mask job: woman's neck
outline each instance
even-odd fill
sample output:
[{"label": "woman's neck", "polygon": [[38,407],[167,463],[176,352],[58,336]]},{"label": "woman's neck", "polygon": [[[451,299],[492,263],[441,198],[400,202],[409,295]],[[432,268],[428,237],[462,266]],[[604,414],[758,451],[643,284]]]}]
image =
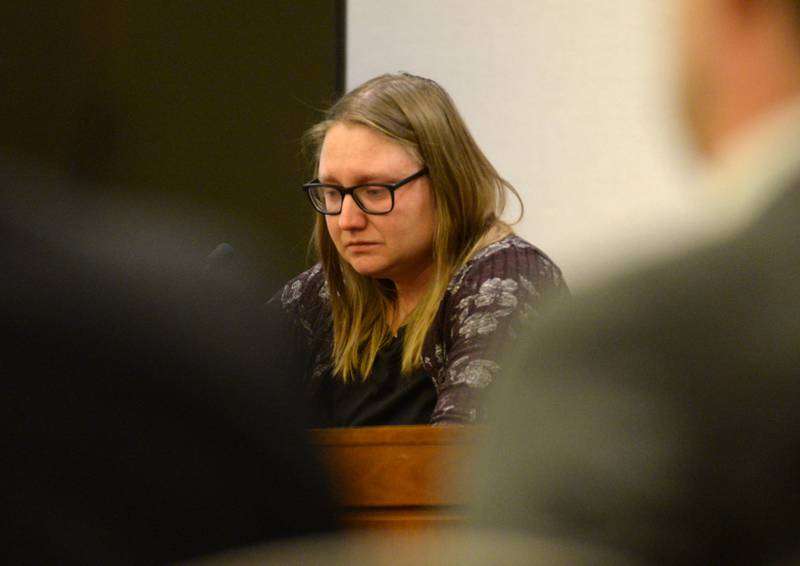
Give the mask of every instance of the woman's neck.
[{"label": "woman's neck", "polygon": [[408,317],[428,290],[434,266],[430,265],[410,278],[393,280],[397,294],[397,298],[394,315],[392,320],[391,327],[393,334],[396,334],[398,330],[405,322]]}]

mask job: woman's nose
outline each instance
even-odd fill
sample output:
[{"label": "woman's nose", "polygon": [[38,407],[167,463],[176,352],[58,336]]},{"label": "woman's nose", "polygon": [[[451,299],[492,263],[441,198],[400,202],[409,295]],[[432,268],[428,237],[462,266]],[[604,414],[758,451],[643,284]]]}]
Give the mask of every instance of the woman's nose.
[{"label": "woman's nose", "polygon": [[342,203],[342,208],[341,212],[338,216],[339,226],[341,230],[355,230],[365,228],[367,221],[366,214],[360,209],[353,199],[351,195],[346,195]]}]

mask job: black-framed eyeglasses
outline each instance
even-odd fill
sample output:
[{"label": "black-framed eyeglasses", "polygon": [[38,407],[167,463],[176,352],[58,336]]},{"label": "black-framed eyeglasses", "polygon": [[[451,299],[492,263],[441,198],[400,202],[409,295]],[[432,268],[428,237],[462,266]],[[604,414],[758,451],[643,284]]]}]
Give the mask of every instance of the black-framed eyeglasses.
[{"label": "black-framed eyeglasses", "polygon": [[361,210],[368,214],[377,215],[387,214],[393,210],[394,204],[394,192],[401,187],[429,173],[428,168],[424,166],[421,170],[395,183],[368,183],[345,188],[338,185],[321,183],[317,179],[302,186],[315,210],[323,215],[337,215],[341,213],[344,197],[349,194]]}]

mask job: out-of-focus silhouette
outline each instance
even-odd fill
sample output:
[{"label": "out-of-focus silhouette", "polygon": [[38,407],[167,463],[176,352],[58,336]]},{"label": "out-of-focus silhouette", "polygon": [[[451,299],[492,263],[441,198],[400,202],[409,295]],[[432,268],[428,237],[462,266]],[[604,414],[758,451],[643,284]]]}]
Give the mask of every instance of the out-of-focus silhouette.
[{"label": "out-of-focus silhouette", "polygon": [[[297,358],[283,338],[281,313],[262,311],[243,278],[231,271],[202,276],[209,247],[192,254],[174,252],[193,245],[185,215],[157,215],[130,204],[89,198],[58,175],[5,154],[0,157],[0,259],[3,274],[0,280],[2,394],[0,408],[4,465],[1,473],[3,526],[1,556],[4,563],[112,564],[160,563],[193,557],[238,546],[325,531],[333,527],[332,510],[319,466],[306,444],[304,412],[294,384]],[[137,220],[128,224],[118,222],[118,207]]]},{"label": "out-of-focus silhouette", "polygon": [[476,476],[479,521],[485,526],[568,544],[580,541],[654,564],[740,564],[787,563],[800,557],[800,381],[800,228],[800,21],[796,1],[686,0],[678,3],[683,23],[686,107],[692,132],[710,166],[728,236],[682,257],[654,266],[577,299],[540,330],[529,332],[494,406],[495,426],[490,434]]}]

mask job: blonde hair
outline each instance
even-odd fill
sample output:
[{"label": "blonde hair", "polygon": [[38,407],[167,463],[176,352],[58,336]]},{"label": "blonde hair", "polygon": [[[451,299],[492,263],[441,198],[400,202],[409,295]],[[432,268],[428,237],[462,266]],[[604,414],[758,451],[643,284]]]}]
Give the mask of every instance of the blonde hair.
[{"label": "blonde hair", "polygon": [[[510,228],[499,220],[506,204],[507,191],[520,199],[513,186],[501,177],[477,145],[447,92],[433,80],[404,73],[382,75],[363,84],[345,95],[330,108],[324,120],[311,128],[305,137],[313,150],[317,166],[323,141],[330,128],[339,122],[363,125],[383,134],[405,147],[415,159],[428,168],[436,219],[433,240],[433,271],[430,289],[406,319],[401,372],[408,373],[421,366],[423,345],[452,276],[476,251],[511,232]],[[362,276],[340,257],[328,233],[324,217],[318,214],[314,234],[314,244],[325,273],[333,316],[333,361],[335,374],[346,381],[358,376],[365,380],[370,373],[378,352],[392,337],[390,328],[396,297],[394,286],[390,281]]]}]

